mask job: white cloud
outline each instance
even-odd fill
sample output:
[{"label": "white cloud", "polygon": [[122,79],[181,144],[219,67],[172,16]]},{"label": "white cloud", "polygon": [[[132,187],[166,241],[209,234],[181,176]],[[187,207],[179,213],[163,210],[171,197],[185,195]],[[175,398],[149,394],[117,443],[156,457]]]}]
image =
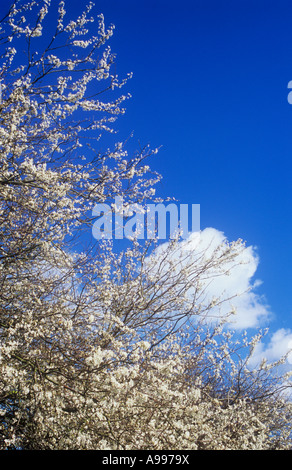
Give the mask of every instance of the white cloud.
[{"label": "white cloud", "polygon": [[[272,334],[270,339],[266,343],[263,341],[259,342],[256,347],[253,355],[249,363],[253,367],[257,367],[261,362],[264,358],[268,363],[271,363],[277,361],[287,354],[292,348],[292,331],[289,329],[280,328]],[[291,369],[292,361],[292,351],[287,358],[286,364],[286,368]]]},{"label": "white cloud", "polygon": [[[217,316],[225,316],[232,310],[237,312],[230,317],[231,327],[237,329],[257,328],[270,319],[270,311],[263,298],[255,292],[260,282],[253,279],[258,266],[259,259],[253,246],[245,247],[242,243],[234,246],[234,252],[238,253],[234,260],[225,260],[222,264],[223,271],[220,272],[219,266],[209,269],[207,274],[202,281],[204,288],[204,301],[205,305],[211,302],[213,298],[221,298],[228,299],[218,307],[212,308],[212,317]],[[175,261],[180,260],[179,256],[183,256],[183,260],[179,265],[181,268],[186,263],[196,262],[200,268],[207,260],[213,256],[219,258],[222,251],[219,247],[228,243],[224,233],[213,228],[206,228],[199,233],[192,233],[189,238],[180,242],[179,249],[172,256]],[[168,245],[167,243],[160,246],[156,252],[156,256],[162,256]],[[192,294],[191,288],[188,294]]]},{"label": "white cloud", "polygon": [[[237,313],[231,319],[233,327],[237,329],[243,329],[260,326],[264,322],[270,317],[269,307],[265,303],[263,298],[255,292],[260,283],[260,280],[253,280],[259,263],[259,259],[253,246],[248,246],[241,250],[234,262],[230,262],[225,268],[230,268],[229,274],[214,277],[208,285],[207,290],[210,298],[213,296],[221,296],[224,298],[231,298],[231,300],[224,303],[221,307],[221,314],[227,314],[233,306]],[[201,239],[198,248],[203,248],[213,251],[222,243],[227,241],[225,235],[221,232],[212,228],[207,228],[201,232]]]},{"label": "white cloud", "polygon": [[[219,273],[217,269],[211,270],[204,280],[205,286],[204,302],[206,306],[214,298],[222,297],[228,300],[219,306],[212,309],[212,318],[229,314],[231,309],[235,308],[236,313],[230,317],[229,327],[237,331],[263,327],[272,319],[273,315],[263,296],[259,295],[257,290],[262,281],[255,278],[259,262],[255,247],[242,245],[234,261],[224,263],[224,273]],[[181,241],[172,259],[177,262],[181,257],[182,261],[177,267],[182,268],[185,263],[197,262],[199,267],[203,265],[205,260],[213,256],[220,245],[228,243],[224,233],[214,228],[207,228],[198,233],[194,233],[186,240]],[[291,350],[286,362],[283,366],[284,370],[292,370],[292,330],[281,328],[270,334],[259,342],[249,363],[251,367],[257,367],[264,358],[269,363],[278,361]],[[160,246],[156,252],[156,256],[163,258],[168,242]],[[195,289],[190,289],[189,293],[191,296]]]}]

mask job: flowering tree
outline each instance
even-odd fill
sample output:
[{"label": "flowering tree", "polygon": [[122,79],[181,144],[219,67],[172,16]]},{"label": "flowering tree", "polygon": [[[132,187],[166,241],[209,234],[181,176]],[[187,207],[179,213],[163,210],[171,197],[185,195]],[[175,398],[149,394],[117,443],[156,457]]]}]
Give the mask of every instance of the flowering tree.
[{"label": "flowering tree", "polygon": [[[103,152],[99,141],[104,133],[113,133],[115,119],[125,111],[121,106],[128,97],[120,92],[129,77],[121,81],[111,71],[115,59],[107,44],[114,27],[106,28],[102,14],[94,20],[92,2],[76,20],[68,20],[64,2],[60,1],[56,11],[50,7],[50,1],[14,1],[1,21],[0,186],[0,283],[0,449],[274,449],[291,448],[291,408],[282,391],[287,388],[283,377],[274,375],[272,366],[263,364],[255,370],[248,369],[248,362],[259,336],[248,342],[244,337],[240,344],[224,326],[225,318],[218,317],[215,326],[208,321],[225,299],[220,298],[210,301],[204,296],[206,280],[224,273],[237,262],[239,255],[245,248],[243,242],[225,243],[212,253],[200,252],[191,261],[177,239],[153,250],[152,244],[133,241],[128,248],[117,253],[109,242],[89,243],[82,235],[92,224],[92,210],[96,203],[112,202],[116,196],[123,197],[124,204],[143,203],[155,197],[155,185],[160,178],[144,164],[145,158],[157,152],[146,148],[130,158],[122,142]],[[56,25],[50,37],[43,32],[48,20]]]}]

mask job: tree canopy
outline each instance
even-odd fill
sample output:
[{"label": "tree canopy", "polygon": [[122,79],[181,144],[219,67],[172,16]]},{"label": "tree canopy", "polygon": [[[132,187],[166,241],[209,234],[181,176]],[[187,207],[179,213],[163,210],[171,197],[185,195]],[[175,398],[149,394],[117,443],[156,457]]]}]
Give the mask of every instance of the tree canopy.
[{"label": "tree canopy", "polygon": [[249,360],[262,332],[249,340],[245,334],[240,339],[225,326],[230,315],[218,316],[224,298],[209,299],[205,296],[206,284],[213,277],[232,271],[245,247],[242,241],[221,244],[216,250],[199,250],[201,246],[175,239],[164,242],[129,240],[125,249],[117,250],[110,240],[94,240],[89,236],[94,220],[93,209],[97,203],[113,204],[116,196],[122,197],[125,211],[129,205],[160,201],[155,190],[160,177],[147,163],[158,151],[147,146],[130,156],[125,142],[118,142],[104,151],[100,144],[102,136],[115,133],[114,122],[126,111],[123,107],[128,96],[121,92],[131,75],[120,80],[114,71],[115,58],[108,44],[114,30],[113,26],[107,27],[102,14],[96,15],[92,2],[75,18],[66,13],[65,2],[35,1],[16,0],[8,5],[6,14],[0,23],[0,72],[1,88],[0,123],[0,449],[138,449],[291,449],[291,404],[289,398],[289,378],[277,373],[279,364],[262,364],[256,368],[249,367]]}]

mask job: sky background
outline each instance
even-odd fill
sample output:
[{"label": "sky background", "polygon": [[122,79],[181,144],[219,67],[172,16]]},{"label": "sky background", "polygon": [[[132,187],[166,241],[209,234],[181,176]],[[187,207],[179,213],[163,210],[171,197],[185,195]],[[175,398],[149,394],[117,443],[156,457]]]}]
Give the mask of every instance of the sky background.
[{"label": "sky background", "polygon": [[116,29],[110,44],[113,52],[117,53],[117,72],[122,77],[133,71],[133,77],[126,88],[133,96],[127,103],[127,113],[118,122],[119,134],[124,137],[134,130],[134,141],[162,147],[152,166],[163,174],[163,180],[160,190],[164,195],[174,196],[183,203],[199,203],[201,207],[201,228],[211,227],[223,232],[230,241],[240,237],[255,248],[260,259],[255,276],[263,282],[256,292],[264,296],[273,314],[267,325],[275,331],[279,328],[292,329],[291,280],[292,251],[291,246],[292,106],[288,101],[288,83],[292,78],[292,1],[242,0],[223,1],[195,0],[167,1],[101,0],[96,2],[97,9],[104,14],[106,22],[115,24]]},{"label": "sky background", "polygon": [[[261,312],[260,303],[268,305],[267,309],[272,315],[261,315],[264,325],[271,328],[269,351],[292,341],[291,272],[292,261],[291,236],[292,106],[288,101],[288,84],[292,77],[292,0],[179,0],[96,0],[96,12],[104,14],[106,24],[114,23],[116,30],[109,43],[113,52],[117,54],[115,70],[122,79],[131,71],[134,75],[122,92],[131,92],[132,98],[126,102],[127,113],[117,121],[118,141],[124,140],[134,133],[131,146],[149,144],[153,148],[161,146],[159,153],[150,163],[152,167],[164,176],[158,194],[175,197],[180,203],[201,204],[201,229],[212,228],[217,240],[222,240],[222,233],[231,241],[242,238],[252,250],[247,253],[252,259],[252,269],[247,273],[237,273],[238,283],[248,287],[254,278],[263,281],[257,289],[258,297],[255,302]],[[87,2],[82,0],[69,0],[67,10],[74,16],[80,14]],[[2,3],[0,8],[3,12],[6,6]],[[206,239],[211,231],[205,231]],[[249,308],[249,298],[245,310]]]}]

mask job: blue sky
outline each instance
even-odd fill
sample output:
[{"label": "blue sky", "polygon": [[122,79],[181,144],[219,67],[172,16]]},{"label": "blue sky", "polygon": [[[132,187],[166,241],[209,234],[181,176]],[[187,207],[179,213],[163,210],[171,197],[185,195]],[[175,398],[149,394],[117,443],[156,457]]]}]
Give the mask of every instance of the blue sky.
[{"label": "blue sky", "polygon": [[117,71],[121,76],[133,71],[133,78],[127,86],[133,97],[127,103],[127,114],[118,122],[119,134],[123,137],[134,131],[134,141],[162,147],[152,166],[163,174],[163,181],[160,191],[166,195],[174,196],[184,203],[199,203],[201,207],[201,228],[212,227],[224,232],[229,240],[244,239],[248,245],[256,246],[260,261],[256,276],[264,282],[257,291],[264,295],[274,314],[272,328],[292,328],[292,310],[290,296],[292,253],[291,245],[292,107],[288,102],[288,83],[292,78],[292,3],[288,1],[217,1],[199,0],[163,1],[101,0],[95,3],[108,23],[115,23],[116,29],[110,44],[117,57]]},{"label": "blue sky", "polygon": [[[255,276],[263,281],[257,292],[264,295],[274,315],[271,325],[273,332],[283,328],[292,330],[292,309],[290,297],[292,254],[291,243],[292,105],[288,103],[288,83],[292,78],[292,1],[244,0],[183,0],[179,2],[170,0],[95,0],[97,12],[104,13],[106,24],[115,23],[116,29],[110,44],[112,51],[117,54],[116,71],[122,79],[130,71],[134,74],[124,91],[131,93],[132,99],[126,102],[127,113],[117,121],[118,140],[124,140],[134,131],[133,148],[149,143],[153,148],[162,146],[157,158],[150,165],[164,176],[159,189],[161,195],[176,197],[181,203],[201,204],[201,228],[211,227],[224,233],[230,241],[242,238],[250,246],[256,247],[260,262]],[[75,16],[80,13],[87,1],[69,0],[67,10]]]}]

